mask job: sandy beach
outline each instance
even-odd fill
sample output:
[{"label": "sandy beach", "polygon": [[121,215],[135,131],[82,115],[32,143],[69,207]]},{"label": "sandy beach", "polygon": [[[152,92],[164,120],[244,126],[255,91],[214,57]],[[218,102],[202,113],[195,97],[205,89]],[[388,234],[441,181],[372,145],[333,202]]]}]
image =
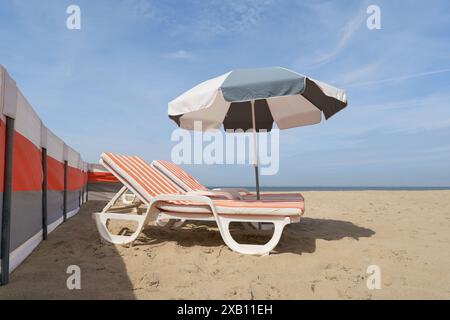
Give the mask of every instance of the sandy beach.
[{"label": "sandy beach", "polygon": [[[301,223],[288,226],[275,252],[267,257],[244,256],[230,251],[224,244],[214,223],[189,223],[180,230],[168,230],[149,226],[132,248],[101,243],[90,213],[102,209],[104,202],[90,202],[84,205],[80,213],[55,230],[12,274],[10,285],[0,288],[0,299],[102,299],[107,298],[130,299],[428,299],[450,299],[450,191],[362,191],[322,192],[304,192],[307,210]],[[379,265],[382,273],[382,289],[369,291],[366,284],[368,265]],[[66,286],[68,265],[78,265],[81,269],[81,290],[68,290]],[[238,229],[235,233],[239,239],[260,239],[256,232]]]}]

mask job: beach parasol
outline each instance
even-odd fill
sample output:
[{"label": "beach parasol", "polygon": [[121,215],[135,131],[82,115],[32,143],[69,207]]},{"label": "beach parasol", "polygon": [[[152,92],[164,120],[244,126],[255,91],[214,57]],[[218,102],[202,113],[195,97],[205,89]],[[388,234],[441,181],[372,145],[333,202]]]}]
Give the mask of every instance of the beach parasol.
[{"label": "beach parasol", "polygon": [[191,89],[169,103],[168,110],[168,115],[181,128],[189,130],[196,130],[195,122],[202,122],[201,130],[219,129],[223,126],[226,131],[240,130],[253,132],[254,158],[257,198],[260,200],[257,140],[257,133],[262,131],[269,132],[273,127],[274,121],[279,129],[285,129],[320,123],[323,115],[326,120],[347,106],[347,99],[345,91],[287,69],[279,67],[271,67],[269,68],[247,69],[238,69],[204,82]]}]

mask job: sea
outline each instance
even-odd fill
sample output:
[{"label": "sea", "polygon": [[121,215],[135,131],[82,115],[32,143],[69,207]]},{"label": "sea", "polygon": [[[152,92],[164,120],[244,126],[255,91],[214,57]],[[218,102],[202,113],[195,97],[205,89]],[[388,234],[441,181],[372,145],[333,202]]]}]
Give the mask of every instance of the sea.
[{"label": "sea", "polygon": [[[277,186],[261,186],[260,189],[261,192],[278,192],[301,191],[365,191],[363,190],[370,191],[422,191],[445,190],[450,190],[450,186],[435,186],[437,187],[429,186],[399,186],[395,187],[391,186],[287,186],[283,187]],[[242,186],[233,188],[244,188],[250,191],[254,191],[256,190],[255,186]],[[218,186],[212,186],[208,189],[222,188]],[[222,187],[223,188],[230,188],[232,187]]]}]

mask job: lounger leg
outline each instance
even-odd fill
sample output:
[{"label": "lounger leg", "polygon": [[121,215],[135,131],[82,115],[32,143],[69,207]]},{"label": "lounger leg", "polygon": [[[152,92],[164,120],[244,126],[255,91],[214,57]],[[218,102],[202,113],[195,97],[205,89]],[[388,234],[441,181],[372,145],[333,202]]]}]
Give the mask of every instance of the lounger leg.
[{"label": "lounger leg", "polygon": [[182,227],[187,220],[183,219],[181,220],[176,220],[173,225],[172,228],[178,228]]},{"label": "lounger leg", "polygon": [[103,209],[102,212],[107,212],[117,201],[127,190],[127,187],[123,186],[114,196]]},{"label": "lounger leg", "polygon": [[[155,197],[150,205],[151,208],[157,203],[161,201],[189,201],[195,203],[203,203],[209,206],[218,226],[221,235],[224,241],[232,250],[242,254],[267,255],[273,250],[280,240],[284,227],[292,221],[289,217],[261,217],[253,216],[255,217],[232,215],[219,215],[212,200],[210,198],[203,196],[181,195],[160,195]],[[229,230],[229,224],[232,222],[269,222],[274,224],[274,232],[270,241],[263,245],[240,244],[235,241],[232,237]]]},{"label": "lounger leg", "polygon": [[253,223],[249,223],[249,224],[253,229],[258,230],[271,230],[273,229],[273,225],[271,223],[267,223],[251,222]]},{"label": "lounger leg", "polygon": [[[106,241],[115,244],[129,244],[135,241],[144,227],[146,223],[148,212],[141,216],[139,215],[122,214],[110,213],[100,212],[102,213],[93,213],[93,218],[95,219],[97,228],[102,238]],[[128,236],[119,235],[115,235],[110,232],[107,227],[107,221],[109,220],[134,221],[138,223],[138,226],[136,230],[132,235]]]},{"label": "lounger leg", "polygon": [[[136,199],[136,195],[132,194],[130,194],[124,193],[121,198],[122,199],[122,203],[127,204],[128,204],[128,205],[133,203]],[[131,197],[131,200],[130,200],[126,197]]]},{"label": "lounger leg", "polygon": [[156,221],[156,224],[161,227],[172,228],[179,228],[187,221],[184,219],[179,220],[171,219],[161,219],[159,216]]},{"label": "lounger leg", "polygon": [[271,221],[274,225],[274,232],[272,237],[266,244],[262,245],[240,244],[233,239],[229,230],[229,226],[231,222],[242,222],[241,220],[219,216],[218,219],[218,226],[224,241],[230,249],[234,251],[242,254],[261,255],[267,255],[275,248],[279,241],[281,237],[283,230],[286,225],[290,223],[290,218],[281,218],[277,220]]}]

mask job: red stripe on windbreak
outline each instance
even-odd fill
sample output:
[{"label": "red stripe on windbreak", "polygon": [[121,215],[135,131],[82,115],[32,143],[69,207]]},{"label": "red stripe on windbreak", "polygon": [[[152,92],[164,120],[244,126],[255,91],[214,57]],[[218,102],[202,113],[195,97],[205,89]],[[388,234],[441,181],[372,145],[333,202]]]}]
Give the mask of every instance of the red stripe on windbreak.
[{"label": "red stripe on windbreak", "polygon": [[67,183],[68,183],[67,189],[70,191],[74,191],[79,190],[83,187],[83,173],[80,169],[71,167],[72,166],[68,166],[68,179]]},{"label": "red stripe on windbreak", "polygon": [[64,190],[64,164],[53,158],[49,156],[47,156],[47,186],[48,190],[56,191],[60,191]]},{"label": "red stripe on windbreak", "polygon": [[[50,156],[47,156],[47,186],[48,190],[57,191],[64,191],[64,163],[59,161],[55,159]],[[87,173],[85,173],[79,169],[68,166],[67,179],[67,188],[69,191],[73,191],[81,189],[87,182]]]},{"label": "red stripe on windbreak", "polygon": [[[13,192],[22,191],[41,191],[43,179],[42,158],[42,154],[40,148],[36,147],[33,143],[20,133],[14,132],[13,162],[13,175],[12,182]],[[60,191],[64,191],[64,164],[47,155],[47,182],[48,190]],[[83,188],[87,175],[79,169],[68,166],[68,190],[73,191]],[[0,191],[3,191],[4,154],[5,134],[4,122],[0,121],[0,148],[2,152],[0,159],[1,185]]]},{"label": "red stripe on windbreak", "polygon": [[42,168],[42,157],[41,150],[38,148],[29,140],[21,134],[15,131],[14,134],[13,159],[13,175],[12,184],[13,192],[20,191],[38,191],[42,190],[43,173]]},{"label": "red stripe on windbreak", "polygon": [[0,119],[0,192],[4,192],[4,166],[5,154],[5,150],[6,144],[5,146],[6,130],[6,126],[2,119]]},{"label": "red stripe on windbreak", "polygon": [[113,173],[108,172],[89,172],[87,177],[89,182],[92,183],[116,183],[120,181],[112,174]]}]

